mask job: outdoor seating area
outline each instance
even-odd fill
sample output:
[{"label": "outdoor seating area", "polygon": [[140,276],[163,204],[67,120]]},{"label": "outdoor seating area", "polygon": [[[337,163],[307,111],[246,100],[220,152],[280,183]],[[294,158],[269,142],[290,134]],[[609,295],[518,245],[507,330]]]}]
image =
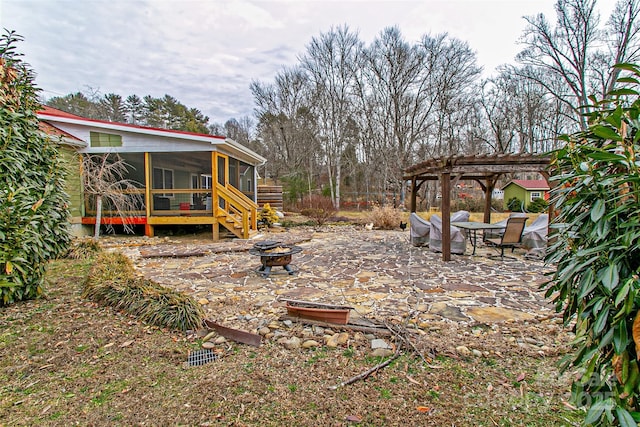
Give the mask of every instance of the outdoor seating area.
[{"label": "outdoor seating area", "polygon": [[[469,221],[470,215],[468,211],[459,211],[452,214],[450,223],[451,247],[451,253],[459,255],[467,254],[467,240],[472,248],[470,255],[476,255],[480,246],[487,246],[499,249],[498,258],[502,260],[509,259],[514,257],[504,255],[504,249],[525,248],[526,256],[532,258],[543,258],[547,244],[547,237],[549,222],[549,214],[540,214],[530,224],[525,225],[529,218],[527,213],[513,213],[506,219],[492,223]],[[428,247],[432,252],[442,252],[442,220],[439,215],[433,214],[428,221],[413,211],[409,216],[410,232],[410,243],[416,247]]]},{"label": "outdoor seating area", "polygon": [[[360,226],[336,226],[322,230],[297,227],[278,233],[265,233],[261,239],[281,241],[283,245],[294,245],[302,250],[291,259],[291,267],[297,271],[292,275],[283,269],[273,269],[268,277],[256,271],[260,261],[248,252],[258,241],[234,241],[215,243],[196,242],[192,243],[131,246],[127,249],[138,271],[146,277],[169,287],[182,290],[198,299],[211,302],[204,308],[216,310],[218,316],[236,316],[236,312],[223,313],[226,306],[216,304],[231,299],[246,302],[260,310],[270,312],[277,309],[279,299],[302,300],[353,306],[355,315],[399,320],[413,312],[418,323],[429,319],[459,322],[496,322],[531,319],[552,314],[554,309],[537,290],[544,279],[545,266],[540,260],[528,260],[521,256],[515,261],[508,263],[486,257],[490,250],[482,248],[482,257],[456,257],[455,262],[443,262],[439,254],[424,246],[419,247],[409,244],[409,231],[367,230]],[[180,256],[182,252],[192,256]],[[170,249],[175,252],[163,253]]]}]

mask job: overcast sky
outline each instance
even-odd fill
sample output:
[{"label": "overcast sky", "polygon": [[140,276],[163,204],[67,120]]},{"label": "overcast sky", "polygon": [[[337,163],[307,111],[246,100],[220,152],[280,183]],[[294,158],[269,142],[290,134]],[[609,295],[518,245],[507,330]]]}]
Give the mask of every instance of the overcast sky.
[{"label": "overcast sky", "polygon": [[[525,26],[523,16],[544,13],[554,21],[553,0],[400,0],[375,1],[355,0],[63,0],[0,0],[0,27],[15,31],[26,39],[17,47],[37,74],[36,83],[44,92],[45,97],[60,96],[90,88],[105,93],[160,97],[168,93],[189,107],[198,108],[214,122],[223,123],[230,118],[253,117],[253,101],[249,88],[252,79],[270,83],[282,67],[296,64],[299,56],[313,37],[329,31],[331,27],[345,24],[368,45],[384,27],[397,25],[408,42],[415,42],[424,34],[448,33],[452,36],[468,42],[488,76],[499,64],[512,63],[519,48],[517,41]],[[599,0],[604,22],[613,8],[614,0]]]}]

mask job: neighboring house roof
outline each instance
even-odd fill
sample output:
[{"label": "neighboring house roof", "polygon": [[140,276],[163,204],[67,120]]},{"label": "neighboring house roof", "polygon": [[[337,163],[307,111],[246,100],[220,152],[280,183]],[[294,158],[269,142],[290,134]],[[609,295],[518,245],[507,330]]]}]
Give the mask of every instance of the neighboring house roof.
[{"label": "neighboring house roof", "polygon": [[93,119],[86,118],[69,113],[48,106],[44,106],[38,113],[38,118],[50,125],[56,127],[50,122],[57,123],[86,126],[99,129],[126,132],[131,132],[144,135],[162,137],[169,137],[198,142],[206,142],[213,145],[224,145],[231,151],[250,157],[257,163],[265,163],[266,159],[258,154],[229,138],[222,136],[189,132],[177,130],[165,129]]},{"label": "neighboring house roof", "polygon": [[542,191],[546,191],[551,190],[546,180],[512,180],[502,187],[503,189],[512,184],[514,184],[526,190],[532,191],[531,190],[535,191],[539,190]]}]

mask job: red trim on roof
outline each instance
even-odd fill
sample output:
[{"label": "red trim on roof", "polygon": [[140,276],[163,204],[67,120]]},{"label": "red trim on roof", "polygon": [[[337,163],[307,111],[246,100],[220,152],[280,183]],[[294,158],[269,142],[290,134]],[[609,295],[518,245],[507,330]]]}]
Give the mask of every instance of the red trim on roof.
[{"label": "red trim on roof", "polygon": [[105,120],[90,119],[68,113],[45,105],[38,113],[39,115],[72,119],[92,123],[98,123],[128,127],[134,129],[140,129],[158,131],[162,132],[186,135],[208,137],[206,138],[227,139],[223,136],[209,134],[205,134],[169,129],[142,126],[125,123],[104,121]]},{"label": "red trim on roof", "polygon": [[86,120],[85,118],[60,110],[44,105],[43,105],[41,110],[37,113],[42,114],[44,114],[52,116],[70,118],[80,120]]},{"label": "red trim on roof", "polygon": [[504,188],[511,183],[513,183],[527,190],[551,190],[546,180],[512,180],[503,187]]}]

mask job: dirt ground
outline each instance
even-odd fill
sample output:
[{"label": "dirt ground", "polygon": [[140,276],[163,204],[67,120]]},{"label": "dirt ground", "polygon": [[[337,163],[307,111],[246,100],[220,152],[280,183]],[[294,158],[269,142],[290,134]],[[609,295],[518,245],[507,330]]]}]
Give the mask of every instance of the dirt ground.
[{"label": "dirt ground", "polygon": [[[350,330],[348,342],[333,349],[324,345],[308,349],[287,349],[274,340],[265,340],[259,348],[231,342],[219,343],[214,349],[219,359],[200,366],[187,366],[188,353],[201,347],[202,334],[172,332],[149,326],[116,311],[81,298],[80,293],[90,264],[85,261],[60,260],[50,264],[46,297],[0,309],[0,426],[46,425],[101,425],[348,426],[543,426],[578,425],[584,414],[567,404],[571,387],[567,375],[558,375],[557,360],[568,351],[569,334],[555,317],[537,322],[515,322],[499,325],[469,325],[435,322],[422,332],[410,334],[411,340],[426,356],[426,361],[407,348],[390,365],[350,385],[329,389],[379,364],[383,359],[372,356],[368,339]],[[222,301],[219,310],[243,312],[242,301]],[[293,324],[291,328],[303,329],[305,325]]]}]

